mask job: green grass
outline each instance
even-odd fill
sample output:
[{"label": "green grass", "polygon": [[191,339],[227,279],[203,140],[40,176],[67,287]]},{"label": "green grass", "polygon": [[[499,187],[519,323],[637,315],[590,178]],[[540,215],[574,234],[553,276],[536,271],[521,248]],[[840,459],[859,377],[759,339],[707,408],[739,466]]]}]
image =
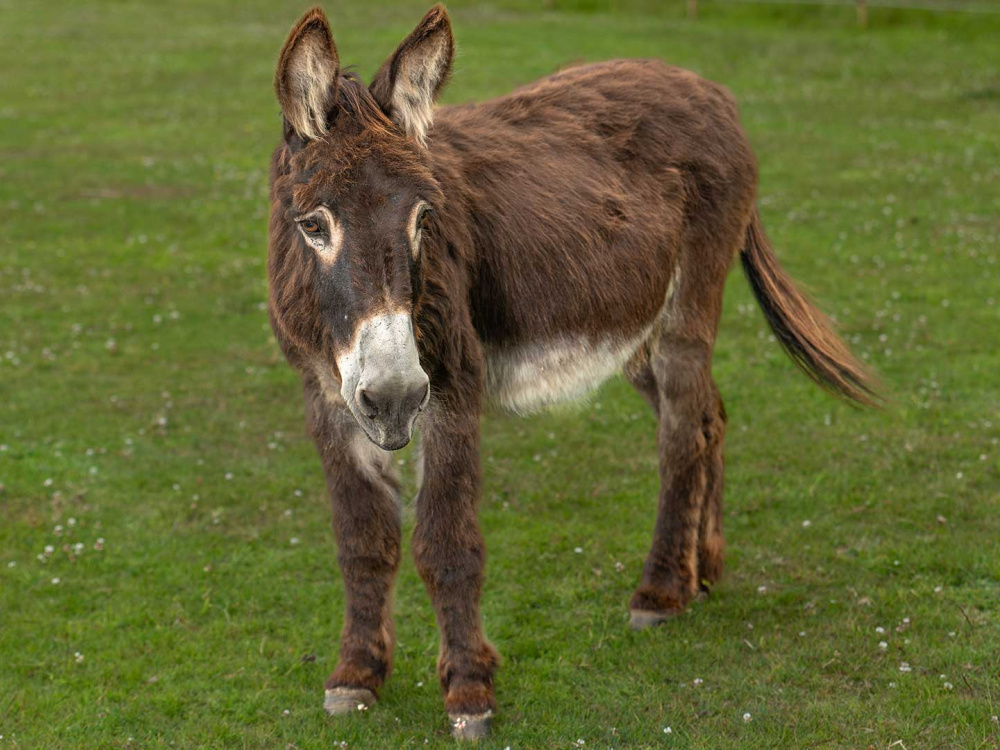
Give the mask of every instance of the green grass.
[{"label": "green grass", "polygon": [[[868,33],[857,32],[851,10],[705,5],[699,22],[685,20],[682,2],[606,15],[607,4],[562,2],[543,15],[525,0],[504,5],[451,4],[461,52],[447,102],[486,98],[575,60],[654,55],[725,83],[736,93],[762,168],[761,210],[783,263],[821,298],[855,346],[881,373],[894,401],[885,412],[859,412],[832,400],[799,376],[773,341],[738,272],[731,279],[714,368],[730,414],[726,499],[727,575],[708,601],[654,632],[630,633],[626,607],[650,539],[656,492],[654,419],[624,381],[610,382],[584,407],[523,420],[492,414],[483,421],[485,485],[481,516],[490,551],[483,607],[486,631],[505,658],[497,680],[500,714],[490,748],[830,747],[995,748],[1000,744],[1000,352],[1000,20],[874,10]],[[0,748],[157,748],[394,748],[450,745],[434,672],[437,644],[432,612],[409,557],[398,580],[396,669],[377,707],[351,718],[332,720],[321,711],[322,684],[335,662],[343,599],[318,460],[305,434],[298,384],[273,342],[265,317],[266,168],[280,130],[270,79],[277,50],[305,2],[0,2],[0,629]],[[368,74],[418,19],[424,4],[328,3],[342,56]]]}]

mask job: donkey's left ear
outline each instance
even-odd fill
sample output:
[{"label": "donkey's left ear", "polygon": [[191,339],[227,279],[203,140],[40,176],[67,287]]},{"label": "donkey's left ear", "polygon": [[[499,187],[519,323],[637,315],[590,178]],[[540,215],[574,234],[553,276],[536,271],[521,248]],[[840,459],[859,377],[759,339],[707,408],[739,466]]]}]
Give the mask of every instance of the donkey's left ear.
[{"label": "donkey's left ear", "polygon": [[433,119],[433,104],[450,75],[454,51],[454,41],[449,17],[443,5],[437,4],[429,11],[415,29],[386,61],[375,76],[370,87],[372,95],[389,117],[409,135],[423,145]]},{"label": "donkey's left ear", "polygon": [[320,138],[327,132],[327,118],[336,98],[339,70],[339,59],[326,16],[320,8],[316,7],[306,13],[293,28],[281,52],[276,70],[274,86],[286,123],[286,139],[293,135],[304,141]]}]

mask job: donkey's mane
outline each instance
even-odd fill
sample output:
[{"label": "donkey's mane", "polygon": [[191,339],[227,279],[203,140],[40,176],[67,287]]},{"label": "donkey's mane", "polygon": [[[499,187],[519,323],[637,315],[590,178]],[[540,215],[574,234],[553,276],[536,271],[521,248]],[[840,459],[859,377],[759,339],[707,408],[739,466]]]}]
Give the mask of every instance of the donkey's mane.
[{"label": "donkey's mane", "polygon": [[337,111],[345,113],[355,119],[363,129],[376,131],[380,134],[390,132],[393,126],[388,117],[373,97],[369,89],[354,70],[348,69],[341,73],[338,82],[335,101]]}]

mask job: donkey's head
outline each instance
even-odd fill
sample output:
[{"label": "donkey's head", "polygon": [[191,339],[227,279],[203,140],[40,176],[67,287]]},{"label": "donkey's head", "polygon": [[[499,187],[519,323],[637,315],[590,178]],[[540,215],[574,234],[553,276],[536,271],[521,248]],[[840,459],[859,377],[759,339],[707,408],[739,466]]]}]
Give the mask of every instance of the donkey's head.
[{"label": "donkey's head", "polygon": [[389,451],[403,447],[410,440],[416,418],[429,399],[429,380],[420,363],[412,315],[421,287],[421,241],[435,207],[441,205],[442,195],[427,165],[426,139],[435,99],[450,73],[454,45],[448,17],[442,6],[435,6],[378,71],[368,88],[352,73],[342,73],[328,23],[320,8],[308,12],[293,29],[281,53],[274,83],[284,119],[284,142],[275,152],[272,168],[269,275],[271,320],[278,338],[335,395],[337,391],[372,442]]}]

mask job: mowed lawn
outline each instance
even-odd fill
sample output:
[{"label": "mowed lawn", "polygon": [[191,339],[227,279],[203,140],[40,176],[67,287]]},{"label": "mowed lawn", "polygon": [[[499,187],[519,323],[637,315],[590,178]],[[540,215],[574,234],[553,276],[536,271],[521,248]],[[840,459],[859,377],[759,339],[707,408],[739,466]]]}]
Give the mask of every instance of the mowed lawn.
[{"label": "mowed lawn", "polygon": [[[626,608],[650,540],[657,487],[653,415],[622,379],[611,382],[583,406],[525,420],[493,414],[484,419],[482,521],[490,552],[483,608],[486,631],[505,659],[497,680],[499,715],[488,748],[998,747],[1000,740],[1000,32],[1000,19],[873,11],[868,32],[855,30],[852,11],[706,7],[694,23],[676,2],[648,14],[534,10],[527,1],[500,6],[456,1],[451,7],[460,53],[446,102],[488,98],[575,61],[654,55],[727,84],[736,94],[762,167],[762,214],[783,263],[825,303],[855,348],[880,371],[892,403],[882,412],[853,410],[819,391],[795,370],[774,342],[738,271],[732,277],[713,367],[730,415],[726,496],[727,574],[709,600],[653,632],[630,633]],[[276,54],[305,2],[0,2],[0,733],[1,748],[395,748],[451,745],[435,674],[437,635],[429,602],[408,555],[397,585],[395,669],[377,707],[335,720],[322,712],[322,685],[335,663],[343,599],[320,467],[304,428],[299,386],[272,339],[264,311],[268,158],[281,130],[270,83]],[[342,57],[368,76],[427,8],[407,2],[327,3]],[[412,527],[413,468],[404,450],[407,527]]]}]

